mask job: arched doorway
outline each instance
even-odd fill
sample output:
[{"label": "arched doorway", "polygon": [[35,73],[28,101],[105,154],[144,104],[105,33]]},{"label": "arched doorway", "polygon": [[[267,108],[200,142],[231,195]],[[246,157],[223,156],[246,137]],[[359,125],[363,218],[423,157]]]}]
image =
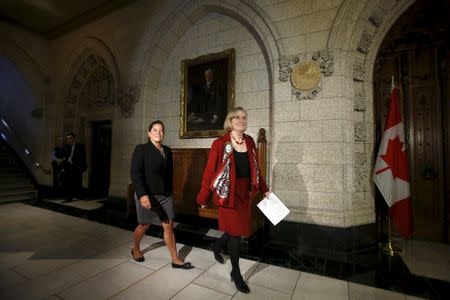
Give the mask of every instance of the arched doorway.
[{"label": "arched doorway", "polygon": [[444,0],[432,1],[419,0],[414,4],[399,18],[386,35],[379,49],[374,70],[374,100],[377,143],[381,136],[389,98],[392,76],[394,76],[400,91],[405,124],[410,166],[411,186],[415,227],[415,238],[433,241],[450,242],[449,232],[450,200],[448,183],[450,179],[449,172],[449,130],[450,126],[449,117],[450,84],[449,80],[450,58],[450,43],[448,39],[450,32],[449,20],[450,3]]},{"label": "arched doorway", "polygon": [[113,74],[103,58],[99,55],[91,54],[84,59],[77,72],[74,76],[66,100],[64,110],[64,127],[65,131],[74,130],[78,135],[78,141],[86,145],[86,152],[87,156],[88,170],[84,175],[83,182],[83,186],[88,188],[88,197],[107,197],[110,185],[112,122],[114,109],[116,84],[115,83]]}]

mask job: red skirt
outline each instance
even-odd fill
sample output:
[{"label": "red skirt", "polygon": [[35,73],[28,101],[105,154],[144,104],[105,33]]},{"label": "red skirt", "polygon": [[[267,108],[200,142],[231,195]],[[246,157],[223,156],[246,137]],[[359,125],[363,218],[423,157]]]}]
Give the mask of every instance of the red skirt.
[{"label": "red skirt", "polygon": [[232,236],[249,236],[251,231],[252,209],[250,195],[250,178],[236,178],[234,208],[229,208],[219,207],[218,212],[219,230],[227,233]]}]

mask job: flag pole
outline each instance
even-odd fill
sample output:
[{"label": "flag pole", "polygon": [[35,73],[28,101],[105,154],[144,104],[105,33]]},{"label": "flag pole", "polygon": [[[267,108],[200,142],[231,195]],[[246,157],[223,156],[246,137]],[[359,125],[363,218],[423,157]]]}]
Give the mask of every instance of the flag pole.
[{"label": "flag pole", "polygon": [[[386,243],[382,246],[382,252],[385,254],[389,256],[393,256],[398,254],[401,250],[400,248],[393,246],[392,241],[392,233],[391,218],[389,208],[388,206],[388,239]],[[395,84],[394,75],[392,75],[391,84],[391,91],[395,88]]]}]

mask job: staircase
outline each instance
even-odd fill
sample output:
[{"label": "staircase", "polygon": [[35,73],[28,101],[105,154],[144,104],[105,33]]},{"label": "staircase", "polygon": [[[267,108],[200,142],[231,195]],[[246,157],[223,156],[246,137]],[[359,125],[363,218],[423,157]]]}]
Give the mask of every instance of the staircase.
[{"label": "staircase", "polygon": [[37,190],[27,174],[27,172],[17,160],[16,156],[9,149],[4,143],[0,143],[0,204],[10,202],[34,199],[37,197]]}]

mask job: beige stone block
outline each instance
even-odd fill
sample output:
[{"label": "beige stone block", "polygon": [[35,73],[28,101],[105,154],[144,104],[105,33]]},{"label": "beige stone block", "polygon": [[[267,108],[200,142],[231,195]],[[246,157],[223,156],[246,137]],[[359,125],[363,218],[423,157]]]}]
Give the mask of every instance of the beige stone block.
[{"label": "beige stone block", "polygon": [[335,193],[339,193],[343,191],[343,186],[344,182],[343,175],[344,173],[342,165],[316,165],[315,170],[314,180],[315,182],[314,187],[314,191],[316,192]]},{"label": "beige stone block", "polygon": [[269,82],[267,70],[260,70],[251,72],[252,74],[252,90],[255,91],[268,90],[269,88]]},{"label": "beige stone block", "polygon": [[343,144],[341,143],[321,142],[323,143],[303,143],[303,163],[314,164],[341,164],[345,163],[344,158]]},{"label": "beige stone block", "polygon": [[252,72],[246,72],[244,73],[240,73],[236,74],[236,93],[243,93],[252,91]]},{"label": "beige stone block", "polygon": [[284,45],[285,49],[287,55],[296,55],[300,53],[305,53],[306,51],[306,35],[298,35],[300,36],[296,36],[288,38],[281,39],[280,42]]},{"label": "beige stone block", "polygon": [[339,7],[342,4],[343,0],[316,0],[312,1],[312,9],[315,13],[315,11],[325,10],[327,9]]},{"label": "beige stone block", "polygon": [[169,55],[169,53],[165,50],[159,47],[155,47],[155,50],[153,51],[153,55],[151,59],[151,65],[157,68],[162,70],[164,67],[168,59]]},{"label": "beige stone block", "polygon": [[300,117],[300,105],[299,101],[294,100],[293,102],[286,102],[278,103],[274,108],[274,118],[275,122],[290,121],[298,121]]},{"label": "beige stone block", "polygon": [[274,191],[274,192],[284,204],[288,207],[302,207],[304,206],[300,198],[300,194],[302,194],[298,191],[296,191],[282,190],[279,189]]},{"label": "beige stone block", "polygon": [[221,21],[218,19],[211,19],[213,20],[208,20],[200,25],[199,24],[198,32],[199,36],[204,36],[217,33],[218,32],[223,30],[223,26]]},{"label": "beige stone block", "polygon": [[282,190],[299,191],[306,190],[306,186],[304,185],[302,177],[298,169],[296,164],[292,163],[276,163],[274,167],[273,174],[273,190]]},{"label": "beige stone block", "polygon": [[364,112],[360,111],[354,111],[353,114],[353,120],[357,122],[363,122],[364,120]]},{"label": "beige stone block", "polygon": [[330,31],[327,29],[321,31],[307,32],[305,37],[306,43],[306,51],[307,53],[311,53],[326,48]]},{"label": "beige stone block", "polygon": [[343,129],[343,120],[324,120],[323,122],[322,120],[323,128],[323,141],[343,141],[344,139],[343,134],[344,136]]},{"label": "beige stone block", "polygon": [[341,97],[343,93],[343,81],[347,79],[337,76],[330,76],[326,77],[322,76],[321,83],[321,88],[322,86],[321,93],[323,98],[326,98]]},{"label": "beige stone block", "polygon": [[331,192],[327,193],[321,192],[311,192],[310,194],[309,192],[309,197],[308,208],[313,208],[327,210],[344,210],[343,200],[342,198],[342,194],[337,192]]},{"label": "beige stone block", "polygon": [[237,106],[241,106],[245,109],[248,109],[269,108],[269,91],[259,91],[257,92],[251,92],[236,94],[236,98],[235,98]]},{"label": "beige stone block", "polygon": [[321,121],[302,121],[298,122],[274,122],[275,141],[276,143],[285,142],[283,143],[296,142],[321,142],[323,138],[323,129]]},{"label": "beige stone block", "polygon": [[354,142],[354,152],[363,153],[365,152],[365,143],[363,142]]},{"label": "beige stone block", "polygon": [[260,54],[255,54],[241,57],[237,57],[236,62],[236,72],[243,72],[261,70],[267,70],[267,68],[264,57],[261,52]]},{"label": "beige stone block", "polygon": [[253,126],[258,126],[268,128],[269,126],[269,113],[268,109],[249,109],[247,110],[248,118],[248,122]]},{"label": "beige stone block", "polygon": [[276,28],[279,33],[281,38],[288,38],[298,36],[306,33],[306,31],[304,27],[304,21],[301,19],[305,17],[294,17],[296,18],[285,19],[287,20],[282,20],[274,22]]},{"label": "beige stone block", "polygon": [[247,40],[252,38],[251,34],[249,32],[246,28],[241,25],[242,26],[237,27],[224,31],[223,32],[223,37],[224,41],[234,42]]},{"label": "beige stone block", "polygon": [[291,18],[296,17],[300,15],[306,14],[311,12],[311,1],[305,1],[289,0],[291,1],[286,1],[274,4],[270,6],[265,7],[264,10],[272,21],[278,21]]},{"label": "beige stone block", "polygon": [[233,18],[221,15],[223,16],[217,20],[221,23],[221,29],[225,31],[230,29],[242,26],[238,21]]},{"label": "beige stone block", "polygon": [[316,166],[312,164],[297,164],[297,167],[299,171],[303,181],[306,190],[311,192],[315,190],[315,170]]},{"label": "beige stone block", "polygon": [[353,112],[353,101],[347,99],[339,98],[327,98],[323,99],[315,99],[308,101],[300,101],[300,120],[315,120],[338,119],[349,119]]},{"label": "beige stone block", "polygon": [[278,143],[275,148],[275,156],[278,164],[279,163],[297,163],[302,162],[303,158],[303,150],[302,143]]},{"label": "beige stone block", "polygon": [[279,102],[292,101],[294,97],[293,98],[290,82],[278,82],[274,84],[274,102]]}]

